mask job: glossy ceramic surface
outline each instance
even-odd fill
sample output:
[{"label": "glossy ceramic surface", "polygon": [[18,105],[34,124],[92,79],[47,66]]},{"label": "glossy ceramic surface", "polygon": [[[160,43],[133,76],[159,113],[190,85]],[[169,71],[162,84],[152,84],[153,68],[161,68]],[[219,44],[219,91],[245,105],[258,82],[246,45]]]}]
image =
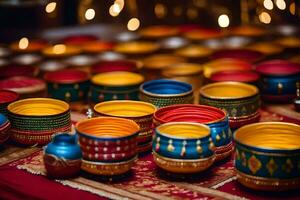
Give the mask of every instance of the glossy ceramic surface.
[{"label": "glossy ceramic surface", "polygon": [[134,121],[126,119],[113,117],[99,117],[80,121],[76,126],[76,131],[79,136],[79,142],[82,149],[83,155],[83,159],[85,160],[110,163],[126,161],[136,156],[137,154],[137,137],[139,133],[140,129],[138,125]]},{"label": "glossy ceramic surface", "polygon": [[76,175],[80,171],[81,161],[82,155],[80,147],[77,143],[77,139],[75,135],[70,135],[66,133],[60,133],[53,136],[52,142],[47,145],[44,151],[44,155],[43,157],[48,176],[59,178],[64,178]]},{"label": "glossy ceramic surface", "polygon": [[142,75],[130,72],[121,72],[117,71],[115,72],[110,72],[98,74],[92,77],[91,82],[92,82],[91,93],[91,98],[93,102],[100,102],[112,100],[138,100],[138,89],[140,85],[144,80],[144,78]]},{"label": "glossy ceramic surface", "polygon": [[210,76],[214,73],[222,71],[234,70],[237,71],[244,71],[244,70],[248,71],[252,69],[252,65],[248,62],[242,60],[229,58],[223,58],[225,59],[220,59],[214,60],[204,64],[203,68],[204,72],[204,77],[206,78],[210,78]]},{"label": "glossy ceramic surface", "polygon": [[215,146],[212,141],[209,127],[205,125],[196,123],[184,122],[169,122],[156,127],[152,147],[153,151],[160,155],[164,157],[176,159],[199,159],[208,158],[214,155]]},{"label": "glossy ceramic surface", "polygon": [[256,66],[256,71],[262,75],[262,86],[261,90],[262,94],[262,98],[267,101],[280,102],[291,102],[296,96],[296,92],[297,88],[300,88],[300,65],[283,60],[270,60],[272,61],[263,62]]},{"label": "glossy ceramic surface", "polygon": [[144,145],[151,143],[153,131],[152,130],[153,114],[156,110],[155,106],[149,103],[137,101],[131,101],[122,100],[118,101],[111,101],[100,103],[95,105],[94,110],[96,115],[103,116],[117,117],[129,119],[134,121],[138,124],[140,128],[140,132],[137,140],[138,144],[138,148]]},{"label": "glossy ceramic surface", "polygon": [[7,108],[9,112],[8,111],[8,116],[12,126],[11,130],[12,134],[12,139],[17,142],[23,144],[29,145],[40,144],[46,144],[51,141],[51,137],[54,133],[61,132],[65,132],[70,131],[71,127],[70,112],[69,105],[63,101],[47,98],[27,98],[29,99],[20,100],[10,104]]},{"label": "glossy ceramic surface", "polygon": [[212,59],[230,58],[234,59],[238,59],[246,61],[251,63],[256,62],[263,58],[264,55],[261,52],[252,50],[244,49],[231,49],[227,50],[221,50],[216,52],[212,55]]},{"label": "glossy ceramic surface", "polygon": [[145,38],[155,39],[160,38],[172,36],[177,35],[179,32],[178,28],[172,26],[162,25],[156,25],[154,26],[149,26],[145,28],[143,28],[140,32],[139,30],[139,35],[140,35]]},{"label": "glossy ceramic surface", "polygon": [[229,127],[229,122],[225,112],[217,108],[209,106],[199,105],[180,104],[178,105],[169,106],[161,108],[154,113],[154,125],[156,126],[169,122],[191,122],[205,124],[210,127],[211,133],[211,137],[216,147],[216,153],[217,159],[224,158],[230,155],[230,153],[232,150],[232,143],[231,141],[232,135],[231,131]]},{"label": "glossy ceramic surface", "polygon": [[9,131],[10,127],[11,126],[9,121],[8,119],[5,115],[1,114],[0,115],[0,145],[6,142],[10,135]]},{"label": "glossy ceramic surface", "polygon": [[66,70],[62,70],[51,72],[46,73],[44,77],[44,78],[47,82],[48,86],[48,92],[51,97],[69,102],[74,102],[84,100],[88,99],[87,98],[88,93],[90,84],[89,83],[89,75],[85,72],[78,70],[73,70],[70,69]]},{"label": "glossy ceramic surface", "polygon": [[299,142],[300,136],[300,126],[295,124],[279,122],[263,122],[261,123],[257,123],[245,126],[236,131],[234,137],[236,149],[235,150],[235,165],[238,175],[238,181],[248,187],[259,190],[268,190],[277,191],[300,188],[300,172],[297,166],[298,166],[300,159],[300,146]]},{"label": "glossy ceramic surface", "polygon": [[[229,120],[236,120],[234,121],[249,119],[257,112],[260,107],[260,99],[258,89],[254,86],[248,84],[237,82],[219,82],[217,83],[208,84],[200,89],[200,103],[203,104],[212,106],[217,107],[227,112],[229,116]],[[230,127],[236,128],[236,124],[230,122]],[[257,120],[260,118],[254,118]]]},{"label": "glossy ceramic surface", "polygon": [[6,115],[7,115],[7,106],[11,103],[15,101],[19,98],[19,94],[15,92],[8,90],[0,90],[0,113]]},{"label": "glossy ceramic surface", "polygon": [[160,80],[155,80],[146,82],[140,86],[140,99],[143,101],[151,103],[157,107],[159,108],[162,107],[170,105],[177,104],[192,103],[193,101],[193,93],[192,86],[189,84],[182,82],[172,80],[164,79],[158,79]]},{"label": "glossy ceramic surface", "polygon": [[131,55],[140,55],[152,53],[158,50],[159,49],[159,45],[152,42],[140,41],[136,42],[135,41],[131,42],[127,42],[118,44],[114,49],[116,52]]}]

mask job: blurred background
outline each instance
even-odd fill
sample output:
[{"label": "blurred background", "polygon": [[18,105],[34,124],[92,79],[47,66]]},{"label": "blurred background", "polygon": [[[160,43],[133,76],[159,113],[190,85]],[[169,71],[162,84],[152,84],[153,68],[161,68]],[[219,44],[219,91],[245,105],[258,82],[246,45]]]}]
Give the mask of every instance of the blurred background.
[{"label": "blurred background", "polygon": [[0,42],[8,42],[13,41],[25,36],[29,36],[33,37],[40,34],[46,29],[74,26],[94,26],[100,24],[112,24],[118,28],[127,29],[134,31],[145,26],[159,24],[169,25],[188,24],[198,24],[209,27],[230,27],[239,25],[250,24],[272,27],[272,25],[284,24],[288,23],[298,25],[300,21],[300,1],[294,0],[191,0],[90,0],[61,0],[57,1],[37,0],[0,0]]}]

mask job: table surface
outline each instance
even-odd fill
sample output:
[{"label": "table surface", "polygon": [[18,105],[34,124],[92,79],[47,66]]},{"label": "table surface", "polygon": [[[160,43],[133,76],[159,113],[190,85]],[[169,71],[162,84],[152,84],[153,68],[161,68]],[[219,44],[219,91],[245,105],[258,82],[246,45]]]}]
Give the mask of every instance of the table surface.
[{"label": "table surface", "polygon": [[[153,161],[151,154],[140,157],[135,164],[131,172],[123,176],[115,178],[109,180],[102,177],[98,177],[81,172],[79,176],[68,180],[54,180],[50,179],[46,176],[42,158],[42,149],[38,147],[24,148],[9,143],[0,150],[0,199],[70,199],[125,199],[213,199],[300,199],[300,191],[280,192],[259,192],[248,189],[244,187],[237,182],[233,165],[233,159],[231,158],[216,164],[208,170],[202,173],[193,175],[182,176],[170,174],[157,168]],[[300,124],[300,113],[293,111],[293,105],[269,105],[261,109],[262,121],[283,121],[296,123]],[[77,113],[72,113],[72,120],[75,122],[85,117],[84,115]]]}]

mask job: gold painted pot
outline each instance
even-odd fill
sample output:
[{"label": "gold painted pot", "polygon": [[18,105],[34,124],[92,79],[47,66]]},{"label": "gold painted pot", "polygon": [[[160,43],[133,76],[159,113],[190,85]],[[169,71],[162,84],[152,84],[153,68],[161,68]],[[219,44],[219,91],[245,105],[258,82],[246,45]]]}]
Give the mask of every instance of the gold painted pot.
[{"label": "gold painted pot", "polygon": [[247,187],[258,190],[281,191],[300,188],[300,172],[299,168],[300,158],[300,126],[292,123],[276,122],[262,122],[245,126],[237,130],[234,135],[235,147],[235,166],[237,173],[237,177],[239,182]]},{"label": "gold painted pot", "polygon": [[275,43],[269,42],[257,42],[259,43],[255,43],[245,48],[256,51],[258,51],[266,55],[273,55],[281,53],[284,49],[283,47]]},{"label": "gold painted pot", "polygon": [[125,54],[131,57],[138,57],[142,56],[147,55],[156,51],[159,49],[159,45],[153,42],[139,41],[131,41],[133,42],[129,42],[121,43],[115,46],[114,49],[117,52],[123,54]]},{"label": "gold painted pot", "polygon": [[139,30],[139,35],[144,38],[151,39],[156,39],[168,37],[177,35],[178,33],[179,35],[179,29],[176,27],[169,26],[165,25],[154,25],[156,26],[151,26],[144,28],[140,31]]},{"label": "gold painted pot", "polygon": [[129,171],[131,171],[130,170],[134,164],[134,163],[137,158],[136,157],[132,159],[127,161],[126,161],[114,163],[105,163],[95,162],[84,160],[82,160],[81,169],[89,173],[97,175],[107,176],[111,176],[123,174]]},{"label": "gold painted pot", "polygon": [[203,65],[203,69],[204,77],[207,79],[209,79],[213,73],[219,72],[222,71],[233,71],[231,70],[238,71],[248,71],[252,69],[252,65],[249,63],[245,61],[237,59],[225,58],[223,59],[218,59],[208,62]]},{"label": "gold painted pot", "polygon": [[45,57],[54,58],[64,58],[70,56],[76,55],[81,53],[81,49],[79,47],[70,45],[60,44],[56,44],[56,45],[44,48],[42,51],[42,53]]},{"label": "gold painted pot", "polygon": [[142,60],[143,64],[143,68],[142,70],[144,73],[147,81],[148,80],[152,80],[157,79],[162,77],[161,72],[163,71],[162,70],[175,64],[182,63],[186,61],[186,59],[182,57],[174,55],[168,54],[158,54],[150,56]]},{"label": "gold painted pot", "polygon": [[259,121],[260,115],[258,111],[260,107],[260,98],[258,88],[252,85],[238,82],[231,82],[221,82],[209,84],[205,86],[200,89],[200,104],[208,105],[212,106],[217,107],[225,111],[229,115],[230,128],[237,128],[242,126],[246,124],[257,122]]},{"label": "gold painted pot", "polygon": [[209,57],[213,52],[211,49],[200,45],[192,45],[176,50],[175,53],[176,55],[181,56],[193,61],[201,61],[205,60],[205,58]]},{"label": "gold painted pot", "polygon": [[157,108],[152,104],[144,102],[138,101],[118,100],[120,101],[110,101],[96,104],[94,108],[95,114],[100,116],[104,116],[117,117],[129,119],[135,121],[140,127],[140,132],[138,138],[137,138],[139,153],[146,152],[151,150],[152,134],[153,134],[152,127],[153,119],[153,115]]}]

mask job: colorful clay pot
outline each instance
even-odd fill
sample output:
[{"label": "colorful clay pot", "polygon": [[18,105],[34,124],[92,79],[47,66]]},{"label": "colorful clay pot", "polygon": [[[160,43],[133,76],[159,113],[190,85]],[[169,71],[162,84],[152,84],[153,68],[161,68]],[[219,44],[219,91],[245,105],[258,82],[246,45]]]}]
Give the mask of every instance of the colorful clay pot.
[{"label": "colorful clay pot", "polygon": [[211,133],[211,137],[216,147],[215,153],[217,160],[221,160],[229,156],[233,149],[232,139],[232,135],[231,131],[229,127],[229,123],[228,118],[226,113],[220,109],[214,107],[201,105],[180,104],[178,105],[169,106],[158,109],[154,114],[154,125],[155,127],[161,124],[172,122],[192,122],[196,123],[205,124],[210,128]]},{"label": "colorful clay pot", "polygon": [[11,78],[0,80],[0,89],[13,91],[19,94],[19,98],[21,99],[37,97],[45,97],[46,95],[46,84],[43,80],[31,77],[21,76],[16,76]]},{"label": "colorful clay pot", "polygon": [[258,110],[260,107],[260,98],[259,93],[257,87],[248,84],[237,82],[219,82],[206,85],[200,89],[200,104],[208,105],[213,106],[219,108],[223,110],[227,113],[229,117],[230,127],[234,129],[239,127],[243,125],[259,121],[260,115]]},{"label": "colorful clay pot", "polygon": [[204,46],[196,45],[190,45],[186,47],[184,47],[175,51],[175,54],[179,56],[181,56],[194,61],[199,60],[201,61],[200,58],[206,58],[211,55],[213,51],[211,49]]},{"label": "colorful clay pot", "polygon": [[155,106],[149,103],[137,101],[119,100],[121,101],[111,101],[100,103],[95,105],[94,109],[96,116],[104,116],[117,117],[129,119],[135,121],[140,127],[140,131],[139,135],[137,139],[139,151],[139,153],[148,152],[151,150],[151,145],[153,132],[152,128],[153,118],[153,114],[156,110]]},{"label": "colorful clay pot", "polygon": [[17,41],[11,44],[10,47],[11,50],[17,53],[39,53],[40,51],[48,46],[48,44],[47,42],[43,40],[32,39],[28,42],[27,46],[23,44],[20,43],[20,41]]},{"label": "colorful clay pot", "polygon": [[193,93],[192,86],[189,84],[182,82],[172,80],[164,79],[158,79],[160,80],[155,80],[146,82],[140,86],[140,100],[151,103],[157,107],[157,108],[164,107],[170,105],[176,104],[193,103]]},{"label": "colorful clay pot", "polygon": [[142,66],[142,62],[137,61],[133,60],[127,60],[123,59],[125,60],[118,60],[106,61],[102,61],[98,62],[91,67],[91,73],[94,74],[109,72],[118,71],[137,72]]},{"label": "colorful clay pot", "polygon": [[85,72],[79,70],[67,69],[63,69],[65,70],[61,70],[52,72],[47,72],[43,78],[47,81],[48,89],[49,96],[69,102],[74,102],[83,101],[87,100],[87,97],[89,89],[90,84],[89,81],[89,75]]},{"label": "colorful clay pot", "polygon": [[90,54],[95,54],[103,52],[112,50],[115,45],[114,43],[106,41],[97,40],[97,41],[88,42],[81,46],[83,52]]},{"label": "colorful clay pot", "polygon": [[82,169],[90,173],[100,175],[116,175],[124,173],[128,171],[132,165],[137,155],[137,137],[139,133],[139,126],[134,121],[122,118],[106,117],[99,117],[81,121],[76,124],[76,131],[79,137],[79,143],[81,147],[83,155],[83,162]]},{"label": "colorful clay pot", "polygon": [[297,37],[289,36],[291,37],[282,37],[275,41],[275,43],[280,45],[284,47],[285,48],[291,49],[295,49],[300,48],[300,39]]},{"label": "colorful clay pot", "polygon": [[182,48],[188,45],[189,43],[190,42],[186,39],[181,37],[170,37],[166,38],[160,41],[160,45],[162,49],[167,50],[175,50],[179,48]]},{"label": "colorful clay pot", "polygon": [[48,58],[57,58],[55,59],[64,58],[70,56],[76,55],[81,53],[81,49],[77,46],[72,45],[56,44],[55,45],[47,47],[42,50],[43,55]]},{"label": "colorful clay pot", "polygon": [[212,59],[217,59],[228,58],[244,60],[244,61],[249,62],[251,63],[256,62],[262,59],[264,55],[261,52],[252,50],[244,49],[230,49],[226,50],[220,50],[212,54]]},{"label": "colorful clay pot", "polygon": [[266,33],[267,35],[267,30],[264,29],[260,27],[256,26],[246,25],[242,25],[244,26],[239,26],[231,28],[230,30],[230,34],[235,35],[243,36],[254,37],[260,37],[265,35]]},{"label": "colorful clay pot", "polygon": [[155,39],[167,37],[174,36],[178,34],[179,33],[179,29],[176,28],[176,27],[164,25],[154,25],[156,26],[151,26],[143,28],[140,32],[139,30],[139,35],[144,38],[151,39]]},{"label": "colorful clay pot", "polygon": [[92,56],[86,55],[76,55],[69,57],[63,60],[63,64],[64,62],[67,66],[71,66],[73,68],[71,69],[76,69],[87,72],[88,74],[90,71],[90,67],[97,62],[97,59]]},{"label": "colorful clay pot", "polygon": [[206,28],[200,27],[195,29],[194,29],[187,32],[183,35],[188,39],[198,41],[214,38],[219,38],[224,36],[224,33],[220,31],[221,30]]},{"label": "colorful clay pot", "polygon": [[82,34],[78,35],[72,35],[65,37],[62,41],[62,43],[69,45],[80,46],[87,44],[85,43],[94,42],[98,40],[98,38],[96,36],[88,34]]},{"label": "colorful clay pot", "polygon": [[66,178],[74,176],[80,171],[82,154],[80,147],[77,143],[76,135],[71,135],[67,133],[59,133],[55,135],[54,134],[52,142],[47,145],[44,151],[44,156],[43,156],[45,167],[47,171],[47,175],[51,177],[60,178]]},{"label": "colorful clay pot", "polygon": [[11,139],[16,142],[26,145],[44,145],[50,142],[52,135],[58,132],[67,132],[71,130],[71,126],[70,113],[69,105],[65,102],[58,100],[47,98],[27,98],[29,99],[20,100],[12,103],[8,105],[8,117],[11,123]]},{"label": "colorful clay pot", "polygon": [[[210,135],[210,130],[208,126],[196,123],[178,122],[171,122],[159,126],[155,129],[155,133],[152,146],[153,146],[154,158],[155,163],[161,168],[171,172],[182,173],[193,173],[202,171],[206,169],[213,164],[215,155],[214,156],[214,152],[215,148]],[[195,165],[193,166],[186,164],[191,162],[194,161]],[[177,163],[185,163],[181,165]]]},{"label": "colorful clay pot", "polygon": [[1,114],[0,115],[0,145],[1,145],[7,141],[10,135],[10,134],[9,130],[11,126],[9,121],[7,117],[5,115]]},{"label": "colorful clay pot", "polygon": [[242,82],[252,84],[257,86],[259,85],[260,75],[254,71],[222,71],[212,74],[209,80],[212,82],[232,81],[238,82]]},{"label": "colorful clay pot", "polygon": [[156,79],[161,78],[162,75],[161,74],[162,70],[172,65],[185,62],[187,60],[182,57],[170,54],[155,54],[157,55],[152,55],[142,60],[143,65],[143,69],[142,69],[145,75],[147,81],[148,80],[152,80]]},{"label": "colorful clay pot", "polygon": [[144,77],[139,74],[134,73],[130,72],[123,72],[117,71],[115,72],[110,72],[98,74],[92,77],[91,82],[92,82],[91,89],[91,98],[92,102],[96,103],[105,101],[114,100],[138,100],[138,89],[140,85],[144,80]]},{"label": "colorful clay pot", "polygon": [[255,43],[247,47],[247,49],[249,49],[253,50],[258,51],[266,55],[275,55],[280,53],[284,50],[283,47],[275,43],[269,42],[258,42],[260,43]]},{"label": "colorful clay pot", "polygon": [[256,66],[256,71],[262,75],[262,86],[261,91],[263,100],[277,102],[291,102],[296,96],[296,92],[297,88],[300,88],[300,65],[298,64],[292,63],[288,61],[280,60],[272,60],[265,62],[261,63]]},{"label": "colorful clay pot", "polygon": [[298,167],[300,160],[300,142],[299,144],[300,136],[300,126],[295,124],[279,122],[263,122],[261,123],[257,123],[245,126],[237,130],[234,135],[235,147],[235,166],[237,173],[237,177],[239,182],[247,187],[258,190],[280,191],[294,189],[299,189],[300,185],[300,172]]},{"label": "colorful clay pot", "polygon": [[176,64],[162,70],[162,75],[167,78],[187,83],[192,85],[194,92],[198,91],[198,89],[202,86],[203,82],[203,69],[202,65],[193,63],[179,63],[181,64]]},{"label": "colorful clay pot", "polygon": [[126,56],[120,53],[119,53],[112,51],[107,51],[109,52],[104,52],[100,54],[97,55],[96,58],[101,61],[110,61],[121,60],[126,59]]},{"label": "colorful clay pot", "polygon": [[204,72],[204,77],[208,79],[212,76],[211,75],[217,72],[224,71],[232,70],[237,71],[248,71],[252,69],[252,65],[248,62],[241,60],[237,59],[225,58],[224,59],[220,59],[214,60],[210,62],[204,64],[203,68]]},{"label": "colorful clay pot", "polygon": [[63,63],[55,60],[48,60],[44,62],[43,62],[39,65],[40,69],[40,71],[43,75],[47,72],[49,72],[61,70],[67,67],[68,66]]},{"label": "colorful clay pot", "polygon": [[8,78],[16,76],[24,76],[33,77],[38,75],[39,71],[40,70],[36,67],[32,66],[21,65],[17,64],[10,64],[2,68],[0,68],[0,78]]},{"label": "colorful clay pot", "polygon": [[7,115],[7,106],[11,103],[17,100],[18,100],[19,96],[19,94],[15,92],[8,90],[0,90],[0,113],[4,115]]},{"label": "colorful clay pot", "polygon": [[154,52],[158,50],[159,49],[159,45],[155,43],[151,42],[141,41],[131,41],[133,42],[129,42],[121,43],[115,46],[114,50],[119,53],[124,54],[130,56],[140,56],[149,54]]},{"label": "colorful clay pot", "polygon": [[36,54],[23,54],[16,56],[13,58],[12,57],[12,62],[18,65],[22,65],[29,66],[36,65],[42,61],[42,57]]}]

